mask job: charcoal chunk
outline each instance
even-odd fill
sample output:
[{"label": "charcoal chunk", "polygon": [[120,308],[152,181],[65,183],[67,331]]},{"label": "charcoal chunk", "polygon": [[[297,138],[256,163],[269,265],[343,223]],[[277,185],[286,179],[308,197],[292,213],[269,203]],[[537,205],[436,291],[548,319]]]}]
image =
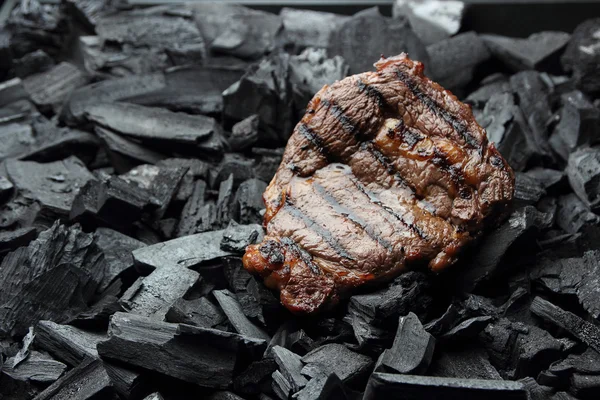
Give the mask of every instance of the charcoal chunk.
[{"label": "charcoal chunk", "polygon": [[[101,251],[95,243],[92,235],[83,233],[78,226],[66,227],[56,222],[53,227],[41,233],[38,238],[26,247],[22,247],[7,255],[0,266],[0,281],[5,282],[0,297],[0,332],[4,335],[19,335],[24,333],[28,327],[43,319],[49,319],[59,322],[67,321],[73,318],[87,307],[86,302],[90,300],[102,278],[105,266]],[[21,271],[27,271],[27,275],[23,276]]]},{"label": "charcoal chunk", "polygon": [[334,373],[344,382],[350,382],[361,377],[368,371],[372,364],[370,357],[349,350],[345,345],[334,343],[324,345],[313,350],[302,357],[302,361],[306,364],[302,371],[303,374],[311,377],[315,377],[321,373],[330,374]]},{"label": "charcoal chunk", "polygon": [[206,188],[206,184],[203,180],[199,180],[194,183],[194,188],[192,194],[187,201],[182,211],[176,231],[176,236],[179,237],[190,235],[198,233],[198,228],[202,221],[203,214],[202,211],[204,204]]},{"label": "charcoal chunk", "polygon": [[272,349],[272,353],[277,364],[279,371],[291,385],[292,393],[296,393],[306,385],[308,381],[301,373],[303,366],[301,359],[301,357],[287,349],[279,346],[274,346]]},{"label": "charcoal chunk", "polygon": [[489,59],[490,54],[484,43],[475,32],[466,32],[427,46],[427,52],[431,61],[427,67],[429,73],[434,80],[444,87],[451,89],[461,88],[470,82],[473,76],[474,70],[477,65]]},{"label": "charcoal chunk", "polygon": [[554,31],[544,31],[530,35],[527,39],[508,37],[497,35],[482,35],[483,40],[493,55],[514,71],[529,70],[547,70],[556,71],[558,64],[558,57],[570,39],[569,33]]},{"label": "charcoal chunk", "polygon": [[467,319],[458,324],[440,337],[440,340],[447,341],[464,341],[475,337],[490,323],[493,318],[490,316],[480,316]]},{"label": "charcoal chunk", "polygon": [[262,199],[262,194],[267,187],[266,183],[258,179],[250,179],[241,183],[236,193],[234,200],[234,213],[239,215],[238,219],[241,224],[253,224],[262,223],[262,216],[260,212],[264,207],[264,203]]},{"label": "charcoal chunk", "polygon": [[202,386],[217,388],[225,388],[231,384],[238,354],[249,354],[252,358],[261,353],[266,347],[266,342],[236,334],[204,328],[153,321],[145,317],[132,314],[116,313],[112,317],[109,329],[109,340],[98,344],[98,353],[104,358],[117,360],[146,369],[154,371]]},{"label": "charcoal chunk", "polygon": [[277,364],[273,358],[263,358],[262,360],[253,362],[234,379],[234,388],[236,392],[244,394],[257,394],[261,392],[271,392],[271,377],[277,368]]},{"label": "charcoal chunk", "polygon": [[580,199],[576,194],[572,193],[558,198],[558,209],[556,219],[556,224],[565,231],[573,234],[579,232],[585,225],[595,224],[600,220],[598,216],[591,212],[587,206]]},{"label": "charcoal chunk", "polygon": [[514,193],[515,204],[523,206],[525,205],[537,203],[546,193],[544,189],[538,181],[525,173],[516,172],[515,175],[515,195]]},{"label": "charcoal chunk", "polygon": [[52,68],[55,64],[54,61],[47,53],[40,49],[30,53],[14,61],[15,74],[21,79],[33,74],[45,72]]},{"label": "charcoal chunk", "polygon": [[118,3],[112,0],[68,0],[66,2],[69,7],[69,11],[82,23],[91,30],[94,30],[97,22],[103,15],[112,11],[114,12]]},{"label": "charcoal chunk", "polygon": [[399,323],[392,347],[383,352],[375,371],[406,374],[423,374],[427,371],[433,355],[435,344],[435,338],[426,331],[416,315],[411,312],[407,316],[401,317]]},{"label": "charcoal chunk", "polygon": [[505,75],[501,74],[492,74],[482,80],[479,87],[472,92],[466,97],[465,102],[477,108],[483,108],[486,104],[493,96],[511,92],[511,88]]},{"label": "charcoal chunk", "polygon": [[178,299],[170,308],[166,315],[167,322],[180,323],[202,327],[219,329],[220,327],[224,326],[227,320],[227,316],[223,312],[220,307],[215,305],[205,297],[203,297],[193,300]]},{"label": "charcoal chunk", "polygon": [[261,226],[257,224],[245,225],[240,225],[232,221],[224,232],[222,241],[221,242],[221,246],[224,250],[236,253],[243,253],[248,245],[261,242],[264,234]]},{"label": "charcoal chunk", "polygon": [[283,375],[279,370],[275,370],[272,375],[272,390],[278,398],[282,400],[289,399],[293,393],[291,384]]},{"label": "charcoal chunk", "polygon": [[110,151],[117,153],[128,158],[147,163],[156,163],[165,158],[166,156],[139,144],[129,139],[127,139],[107,129],[97,126],[96,126],[94,130],[96,134],[105,144]]},{"label": "charcoal chunk", "polygon": [[7,251],[11,251],[19,247],[26,246],[37,236],[37,232],[36,228],[32,227],[26,228],[20,228],[13,231],[6,231],[0,232],[0,254],[1,254]]},{"label": "charcoal chunk", "polygon": [[0,83],[0,106],[4,107],[5,106],[19,101],[20,100],[24,100],[29,98],[29,94],[27,92],[24,87],[23,82],[20,78],[14,78]]},{"label": "charcoal chunk", "polygon": [[154,198],[158,208],[152,213],[152,217],[156,220],[161,219],[165,214],[171,202],[175,197],[178,188],[188,170],[187,167],[164,167],[159,169],[157,176],[153,180],[151,193]]},{"label": "charcoal chunk", "polygon": [[552,323],[565,330],[579,340],[588,345],[596,351],[600,352],[600,328],[593,324],[584,320],[572,313],[564,310],[557,306],[539,297],[535,297],[531,305],[531,311],[538,316]]},{"label": "charcoal chunk", "polygon": [[441,377],[445,377],[469,379],[501,380],[502,377],[490,362],[487,353],[481,348],[466,349],[447,351],[440,353],[434,360],[431,366],[430,371],[431,375]]},{"label": "charcoal chunk", "polygon": [[6,360],[2,368],[2,373],[15,380],[22,381],[27,381],[43,383],[51,383],[56,381],[65,371],[68,366],[43,353],[32,351],[26,358],[17,364],[13,362],[14,357]]},{"label": "charcoal chunk", "polygon": [[528,398],[531,400],[544,400],[550,398],[554,392],[552,388],[540,385],[536,381],[536,380],[530,377],[519,380],[524,386],[528,393]]},{"label": "charcoal chunk", "polygon": [[279,43],[285,48],[298,53],[308,47],[323,48],[328,48],[332,32],[343,23],[350,19],[350,17],[338,14],[304,9],[305,10],[283,7],[280,13],[283,23],[283,29],[280,33]]},{"label": "charcoal chunk", "polygon": [[439,42],[449,37],[454,35],[460,30],[462,19],[466,8],[464,1],[449,1],[427,0],[414,1],[406,0],[395,0],[392,12],[394,17],[398,17],[403,16],[407,17],[413,29],[419,38],[427,45]]},{"label": "charcoal chunk", "polygon": [[105,274],[103,280],[98,289],[99,291],[103,291],[112,283],[115,278],[119,276],[132,274],[132,270],[134,263],[131,252],[145,246],[142,242],[111,229],[107,228],[98,228],[94,234],[98,247],[102,250],[106,264]]},{"label": "charcoal chunk", "polygon": [[346,400],[351,398],[351,396],[338,376],[334,373],[328,375],[323,374],[311,379],[303,389],[292,396],[292,399],[297,400],[322,399],[335,399]]},{"label": "charcoal chunk", "polygon": [[97,344],[107,339],[106,334],[87,331],[68,325],[62,325],[51,321],[45,320],[38,323],[36,327],[36,331],[35,342],[36,346],[48,352],[58,359],[64,362],[70,366],[77,366],[87,358],[98,358],[98,353],[96,349]]},{"label": "charcoal chunk", "polygon": [[565,70],[572,73],[575,81],[579,89],[587,93],[598,93],[600,90],[600,74],[596,68],[600,56],[600,52],[598,46],[599,39],[597,33],[600,26],[600,18],[594,18],[583,22],[575,29],[564,53],[561,59],[562,65]]},{"label": "charcoal chunk", "polygon": [[270,338],[268,334],[261,328],[250,321],[245,315],[240,304],[234,294],[225,289],[223,290],[217,290],[213,291],[213,294],[235,330],[240,334],[245,336],[268,341]]},{"label": "charcoal chunk", "polygon": [[465,399],[527,399],[527,393],[522,383],[517,382],[494,380],[466,379],[433,377],[380,373],[373,373],[367,386],[363,399],[368,400],[383,398],[390,398],[400,393],[407,398],[433,398],[446,400],[458,398]]},{"label": "charcoal chunk", "polygon": [[4,176],[0,176],[0,201],[2,201],[9,197],[9,196],[12,192],[14,188],[14,186],[12,182],[5,177]]},{"label": "charcoal chunk", "polygon": [[566,171],[572,188],[577,195],[586,205],[593,210],[600,207],[600,149],[592,148],[582,148],[572,153],[569,157],[568,164]]},{"label": "charcoal chunk", "polygon": [[253,114],[232,126],[232,132],[228,139],[230,146],[233,151],[241,151],[253,145],[258,139],[259,116],[257,114]]},{"label": "charcoal chunk", "polygon": [[176,300],[182,297],[198,282],[200,275],[196,272],[186,268],[182,268],[176,265],[167,265],[156,269],[147,277],[141,278],[126,291],[121,298],[120,303],[126,311],[160,321],[164,320],[168,310]]},{"label": "charcoal chunk", "polygon": [[546,168],[533,168],[524,173],[525,175],[535,180],[544,190],[549,191],[553,190],[558,188],[564,180],[565,176],[564,172],[552,169]]}]

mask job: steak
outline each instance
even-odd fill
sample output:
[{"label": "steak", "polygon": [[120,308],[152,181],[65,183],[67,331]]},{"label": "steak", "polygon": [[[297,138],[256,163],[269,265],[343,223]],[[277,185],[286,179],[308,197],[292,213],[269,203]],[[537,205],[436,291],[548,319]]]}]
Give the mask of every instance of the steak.
[{"label": "steak", "polygon": [[423,75],[423,64],[402,55],[381,59],[375,64],[376,71],[351,76],[321,89],[308,104],[306,113],[290,137],[280,167],[263,196],[266,206],[264,222],[267,233],[262,243],[248,247],[243,260],[246,269],[263,277],[267,287],[280,290],[281,303],[294,313],[308,314],[330,306],[360,286],[391,280],[405,270],[424,266],[437,273],[455,262],[462,248],[481,234],[486,226],[497,224],[506,213],[514,193],[514,176],[512,170],[475,120],[469,106],[462,103],[451,93]]}]

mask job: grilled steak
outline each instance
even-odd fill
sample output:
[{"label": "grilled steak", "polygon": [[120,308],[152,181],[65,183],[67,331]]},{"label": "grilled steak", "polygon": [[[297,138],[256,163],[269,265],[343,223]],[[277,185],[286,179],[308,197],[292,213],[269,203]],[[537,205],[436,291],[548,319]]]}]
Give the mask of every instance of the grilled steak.
[{"label": "grilled steak", "polygon": [[432,271],[439,271],[455,262],[461,249],[480,234],[485,226],[496,223],[504,214],[513,196],[514,178],[513,172],[475,120],[469,106],[462,103],[452,94],[423,75],[423,64],[402,55],[390,58],[383,58],[375,64],[377,71],[354,75],[321,89],[309,103],[306,114],[296,127],[289,141],[280,168],[263,195],[267,210],[264,221],[267,233],[262,243],[248,247],[244,259],[246,269],[263,277],[266,285],[280,290],[282,303],[293,313],[310,313],[332,304],[358,286],[392,279],[408,267],[426,264]]}]

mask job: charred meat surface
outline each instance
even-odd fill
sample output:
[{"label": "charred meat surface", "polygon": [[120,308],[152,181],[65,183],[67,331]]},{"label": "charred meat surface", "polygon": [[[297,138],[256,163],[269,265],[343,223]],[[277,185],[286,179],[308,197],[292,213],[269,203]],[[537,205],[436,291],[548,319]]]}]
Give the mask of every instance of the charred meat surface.
[{"label": "charred meat surface", "polygon": [[294,313],[307,314],[331,306],[361,285],[390,280],[411,266],[426,265],[435,273],[456,262],[461,249],[479,235],[486,226],[495,224],[505,215],[514,193],[514,176],[512,170],[475,120],[470,108],[423,74],[423,64],[402,55],[381,59],[375,64],[377,71],[354,75],[323,88],[314,96],[288,142],[281,165],[263,196],[267,209],[264,220],[267,233],[262,243],[248,247],[243,261],[246,269],[263,277],[266,285],[280,290],[281,303]]}]

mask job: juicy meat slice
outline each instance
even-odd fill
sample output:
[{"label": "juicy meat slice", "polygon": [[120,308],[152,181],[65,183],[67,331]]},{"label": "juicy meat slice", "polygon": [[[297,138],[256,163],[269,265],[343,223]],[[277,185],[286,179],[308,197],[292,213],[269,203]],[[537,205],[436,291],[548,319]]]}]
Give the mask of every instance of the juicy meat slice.
[{"label": "juicy meat slice", "polygon": [[263,196],[267,209],[264,221],[267,233],[262,243],[248,247],[244,259],[246,269],[263,277],[266,285],[281,290],[281,302],[293,313],[310,313],[334,303],[358,286],[392,279],[410,266],[425,265],[437,272],[454,263],[461,249],[480,234],[485,226],[497,223],[505,214],[514,192],[513,172],[473,117],[470,107],[460,102],[454,95],[423,75],[423,65],[402,54],[391,58],[383,58],[375,64],[377,71],[354,75],[323,88],[314,96],[288,142],[281,165]]}]

